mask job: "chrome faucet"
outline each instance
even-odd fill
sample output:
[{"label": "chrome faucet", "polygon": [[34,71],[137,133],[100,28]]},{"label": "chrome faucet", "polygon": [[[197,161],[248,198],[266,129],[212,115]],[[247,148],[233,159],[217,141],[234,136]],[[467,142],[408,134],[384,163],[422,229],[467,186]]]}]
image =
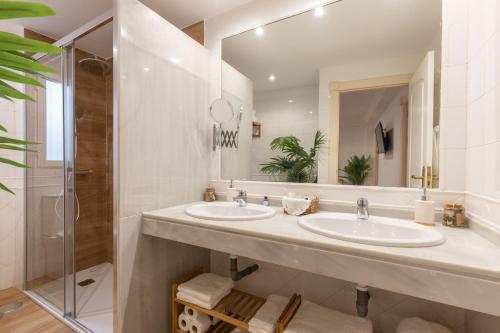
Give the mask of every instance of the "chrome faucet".
[{"label": "chrome faucet", "polygon": [[363,220],[368,220],[370,216],[368,209],[368,200],[365,198],[361,198],[357,200],[357,218]]},{"label": "chrome faucet", "polygon": [[234,200],[233,201],[237,202],[240,208],[241,207],[246,207],[248,203],[247,194],[247,192],[243,190],[238,190],[238,195],[232,199]]}]

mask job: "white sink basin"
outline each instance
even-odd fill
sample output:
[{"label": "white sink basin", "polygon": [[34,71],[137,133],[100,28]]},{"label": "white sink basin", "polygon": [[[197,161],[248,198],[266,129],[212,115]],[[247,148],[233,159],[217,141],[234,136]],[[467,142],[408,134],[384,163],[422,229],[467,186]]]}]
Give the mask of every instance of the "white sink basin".
[{"label": "white sink basin", "polygon": [[314,233],[342,240],[373,245],[397,247],[422,247],[435,246],[443,243],[445,240],[443,235],[432,227],[427,227],[408,220],[372,216],[367,220],[359,220],[355,214],[337,213],[320,213],[305,216],[299,219],[299,225],[305,229]]},{"label": "white sink basin", "polygon": [[244,207],[239,207],[238,203],[234,202],[211,202],[209,203],[204,203],[196,204],[186,208],[185,213],[196,218],[212,220],[233,221],[258,220],[269,218],[275,215],[275,210],[266,206],[253,204],[249,204]]}]

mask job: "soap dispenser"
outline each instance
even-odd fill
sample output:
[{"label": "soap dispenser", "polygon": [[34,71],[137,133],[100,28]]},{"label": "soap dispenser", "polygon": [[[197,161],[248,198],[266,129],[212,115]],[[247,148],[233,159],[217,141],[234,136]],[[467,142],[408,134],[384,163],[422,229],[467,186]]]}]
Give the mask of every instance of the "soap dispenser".
[{"label": "soap dispenser", "polygon": [[428,200],[427,193],[427,188],[423,188],[423,194],[420,200],[416,200],[415,204],[415,208],[414,215],[415,222],[426,225],[435,225],[435,202]]},{"label": "soap dispenser", "polygon": [[234,197],[238,196],[238,190],[234,187],[232,178],[230,181],[230,184],[226,191],[226,199],[228,202],[232,202],[234,199]]}]

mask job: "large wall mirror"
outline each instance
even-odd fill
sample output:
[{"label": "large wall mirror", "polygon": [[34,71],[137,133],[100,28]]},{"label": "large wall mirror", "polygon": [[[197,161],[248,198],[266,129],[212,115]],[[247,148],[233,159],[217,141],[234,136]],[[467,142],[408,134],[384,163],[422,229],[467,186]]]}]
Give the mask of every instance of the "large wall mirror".
[{"label": "large wall mirror", "polygon": [[222,98],[229,102],[236,116],[222,127],[221,178],[228,179],[399,187],[438,187],[441,39],[441,0],[343,0],[227,38],[222,41]]}]

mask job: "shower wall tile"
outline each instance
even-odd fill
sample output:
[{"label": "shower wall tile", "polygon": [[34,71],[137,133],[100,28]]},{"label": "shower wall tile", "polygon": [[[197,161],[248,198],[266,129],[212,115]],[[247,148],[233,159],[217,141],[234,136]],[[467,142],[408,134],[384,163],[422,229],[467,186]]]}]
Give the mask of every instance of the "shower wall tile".
[{"label": "shower wall tile", "polygon": [[[12,189],[17,194],[13,195],[0,190],[0,290],[14,286],[18,288],[22,286],[24,264],[23,260],[24,254],[24,170],[0,163],[0,182]],[[3,99],[0,102],[0,124],[8,130],[7,136],[20,139],[25,138],[25,131],[24,129],[25,117],[24,111],[25,103],[20,101],[10,102]],[[23,27],[2,23],[0,25],[0,30],[20,35],[23,35]],[[23,154],[19,152],[11,152],[0,149],[0,157],[23,161]],[[15,87],[20,90],[24,90],[22,86],[16,84]]]},{"label": "shower wall tile", "polygon": [[[109,248],[112,242],[112,229],[108,228],[109,202],[108,182],[109,176],[112,171],[108,165],[109,129],[107,125],[108,119],[107,112],[109,93],[106,84],[106,73],[94,72],[80,66],[76,66],[75,73],[75,99],[76,109],[77,151],[75,163],[77,170],[93,170],[92,174],[76,176],[76,184],[80,214],[76,232],[77,237],[76,244],[76,265],[78,271],[109,261]],[[76,62],[92,55],[77,48],[75,54]]]},{"label": "shower wall tile", "polygon": [[209,269],[209,251],[143,235],[141,231],[141,213],[145,211],[200,200],[213,172],[208,162],[214,158],[211,148],[211,122],[208,111],[212,92],[211,83],[213,61],[208,50],[166,21],[137,0],[117,0],[115,17],[118,28],[115,32],[117,44],[116,71],[117,75],[119,130],[117,134],[119,160],[119,213],[117,270],[118,274],[118,324],[121,332],[166,332],[170,321],[169,286],[174,280],[198,267]]}]

